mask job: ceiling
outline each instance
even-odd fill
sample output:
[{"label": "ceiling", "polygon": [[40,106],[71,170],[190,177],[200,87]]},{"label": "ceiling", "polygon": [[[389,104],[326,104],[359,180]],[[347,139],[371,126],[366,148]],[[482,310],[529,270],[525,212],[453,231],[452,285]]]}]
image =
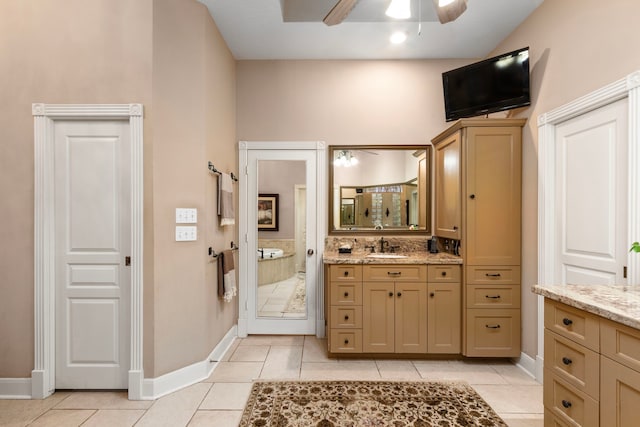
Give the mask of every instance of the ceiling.
[{"label": "ceiling", "polygon": [[[469,0],[466,12],[454,22],[442,24],[438,21],[432,0],[411,0],[412,16],[409,21],[400,21],[389,18],[384,14],[390,0],[360,0],[346,20],[340,24],[329,27],[321,21],[338,0],[198,0],[207,7],[235,58],[239,60],[258,59],[414,59],[437,58],[481,58],[486,56],[541,4],[544,0]],[[390,44],[389,37],[395,31],[405,31],[408,37],[405,43],[398,45]]]}]

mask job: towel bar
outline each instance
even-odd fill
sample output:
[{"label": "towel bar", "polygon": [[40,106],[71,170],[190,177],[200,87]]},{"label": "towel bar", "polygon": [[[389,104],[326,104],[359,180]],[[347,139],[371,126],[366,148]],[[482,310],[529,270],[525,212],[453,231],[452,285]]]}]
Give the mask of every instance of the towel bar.
[{"label": "towel bar", "polygon": [[[210,248],[209,246],[208,251],[209,256],[215,259],[217,259],[218,258],[220,254],[215,251],[211,246]],[[239,250],[239,247],[235,245],[236,244],[232,241],[230,246],[232,251],[235,251]]]},{"label": "towel bar", "polygon": [[[223,173],[221,171],[217,170],[213,163],[210,160],[208,163],[208,167],[209,171],[213,173],[219,174]],[[231,171],[230,175],[233,181],[237,183],[238,179],[236,175],[232,172]]]}]

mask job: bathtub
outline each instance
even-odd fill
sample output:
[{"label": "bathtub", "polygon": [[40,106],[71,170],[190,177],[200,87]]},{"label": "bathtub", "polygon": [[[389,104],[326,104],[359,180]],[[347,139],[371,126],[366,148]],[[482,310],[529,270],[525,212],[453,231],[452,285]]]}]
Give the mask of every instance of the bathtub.
[{"label": "bathtub", "polygon": [[259,248],[257,254],[259,259],[268,259],[279,258],[283,256],[284,252],[282,249],[274,248]]}]

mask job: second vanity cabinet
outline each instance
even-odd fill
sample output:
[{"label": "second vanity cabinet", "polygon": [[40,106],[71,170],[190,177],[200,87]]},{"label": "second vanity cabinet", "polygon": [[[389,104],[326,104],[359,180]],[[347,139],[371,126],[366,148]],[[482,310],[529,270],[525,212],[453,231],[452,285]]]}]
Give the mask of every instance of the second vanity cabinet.
[{"label": "second vanity cabinet", "polygon": [[368,264],[362,265],[334,264],[327,267],[328,285],[328,324],[329,352],[334,353],[352,353],[459,354],[461,346],[461,265],[389,264]]}]

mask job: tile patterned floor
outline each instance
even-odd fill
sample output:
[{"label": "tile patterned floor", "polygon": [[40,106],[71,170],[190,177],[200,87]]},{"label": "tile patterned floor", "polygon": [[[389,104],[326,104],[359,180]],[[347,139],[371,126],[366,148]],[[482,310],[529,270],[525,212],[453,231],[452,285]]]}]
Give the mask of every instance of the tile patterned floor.
[{"label": "tile patterned floor", "polygon": [[292,297],[300,281],[304,281],[304,273],[299,273],[289,278],[278,282],[258,286],[257,304],[258,308],[258,315],[261,317],[292,318],[305,317],[304,313],[287,312],[287,308]]},{"label": "tile patterned floor", "polygon": [[0,426],[103,426],[108,427],[131,426],[206,426],[225,427],[238,425],[253,379],[331,379],[458,380],[466,380],[498,413],[512,427],[543,427],[542,386],[519,368],[509,362],[388,360],[376,359],[327,359],[326,354],[326,341],[307,336],[252,336],[245,339],[237,339],[208,379],[204,381],[154,401],[128,401],[125,392],[58,392],[44,400],[0,400]]}]

